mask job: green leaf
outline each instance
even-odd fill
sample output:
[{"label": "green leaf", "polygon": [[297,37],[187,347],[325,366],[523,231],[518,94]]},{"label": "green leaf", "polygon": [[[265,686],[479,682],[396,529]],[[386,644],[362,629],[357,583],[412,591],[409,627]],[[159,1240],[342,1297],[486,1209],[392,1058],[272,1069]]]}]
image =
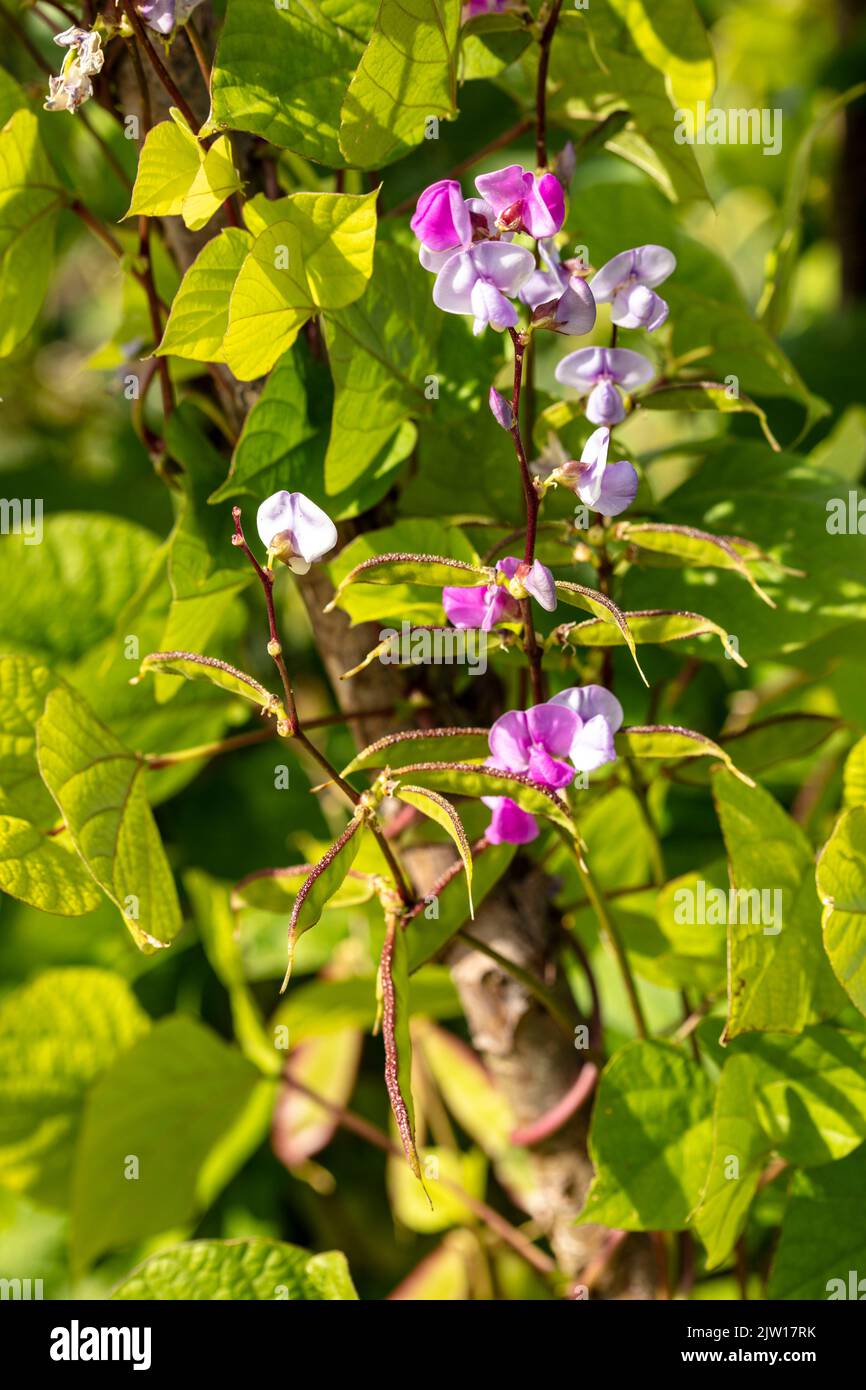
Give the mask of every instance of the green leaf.
[{"label": "green leaf", "polygon": [[866,1174],[866,1147],[862,1147],[841,1162],[826,1165],[809,1172],[795,1172],[791,1185],[779,1243],[767,1291],[768,1299],[819,1300],[862,1297],[862,1271],[866,1265],[866,1207],[862,1199]]},{"label": "green leaf", "polygon": [[728,753],[718,744],[702,733],[677,726],[652,725],[648,726],[626,726],[615,738],[616,745],[622,753],[632,757],[675,761],[681,759],[700,757],[711,757],[719,760],[735,777],[749,786],[753,785],[750,779],[734,765]]},{"label": "green leaf", "polygon": [[268,225],[259,233],[242,265],[231,294],[228,331],[224,341],[225,358],[231,370],[244,381],[265,374],[292,344],[305,320],[323,309],[341,310],[360,297],[372,273],[378,189],[366,195],[299,193],[270,203],[267,210]]},{"label": "green leaf", "polygon": [[0,657],[0,812],[20,817],[44,829],[52,827],[57,821],[56,807],[40,777],[36,759],[36,742],[35,727],[48,693],[56,683],[55,677],[41,662],[25,656],[8,655]]},{"label": "green leaf", "polygon": [[111,1299],[125,1301],[272,1301],[329,1301],[357,1299],[344,1254],[336,1251],[315,1255],[299,1247],[265,1237],[252,1237],[243,1239],[194,1241],[153,1255],[129,1274],[113,1291]]},{"label": "green leaf", "polygon": [[395,794],[398,799],[420,810],[422,814],[433,820],[443,828],[453,841],[458,850],[465,872],[470,916],[474,921],[474,910],[472,898],[473,861],[470,844],[463,824],[456,810],[446,799],[435,792],[401,783],[396,789]]},{"label": "green leaf", "polygon": [[424,1145],[418,1156],[424,1167],[424,1188],[414,1181],[410,1168],[398,1158],[389,1158],[386,1179],[389,1199],[395,1220],[408,1230],[424,1234],[438,1233],[455,1226],[469,1226],[473,1220],[473,1210],[449,1184],[455,1184],[477,1200],[482,1198],[485,1190],[488,1166],[484,1155],[477,1149],[462,1152],[449,1148]]},{"label": "green leaf", "polygon": [[348,163],[365,169],[376,168],[401,157],[425,138],[428,118],[452,119],[457,113],[456,88],[457,47],[461,14],[461,0],[381,0],[374,30],[349,87],[341,108],[339,142]]},{"label": "green leaf", "polygon": [[212,118],[216,124],[250,132],[332,168],[344,163],[337,141],[341,105],[349,77],[363,51],[363,42],[339,26],[340,14],[331,23],[328,6],[311,4],[306,0],[286,0],[285,6],[248,4],[248,0],[229,0],[212,75]]},{"label": "green leaf", "polygon": [[702,1067],[674,1046],[654,1041],[634,1041],[623,1046],[606,1065],[599,1081],[589,1138],[589,1151],[596,1172],[580,1217],[581,1223],[592,1222],[627,1230],[683,1230],[698,1196],[710,1156],[713,1086]]},{"label": "green leaf", "polygon": [[807,199],[812,171],[812,157],[815,143],[826,127],[846,106],[866,94],[866,84],[861,83],[831,98],[805,129],[789,161],[784,200],[781,212],[781,225],[776,242],[766,256],[764,289],[758,308],[758,316],[771,334],[779,335],[785,327],[788,315],[791,286],[801,246],[804,205]]},{"label": "green leaf", "polygon": [[408,764],[397,770],[399,780],[395,780],[395,789],[408,777],[420,787],[469,797],[504,796],[512,799],[525,810],[553,821],[573,834],[574,828],[568,808],[560,798],[535,782],[527,774],[498,771],[470,764],[442,762]]},{"label": "green leaf", "polygon": [[[469,912],[466,895],[460,875],[451,873],[445,885],[434,898],[410,918],[405,929],[409,969],[412,974],[413,1002],[416,998],[416,989],[425,972],[419,968],[440,952],[467,921]],[[473,874],[473,899],[476,906],[490,893],[509,868],[517,849],[512,845],[492,845],[482,842],[474,847]],[[430,1014],[429,1010],[417,1003],[417,1011]]]},{"label": "green leaf", "polygon": [[0,890],[40,910],[66,916],[79,916],[96,909],[101,899],[96,885],[78,858],[56,840],[25,820],[0,814]]},{"label": "green leaf", "polygon": [[182,214],[185,225],[191,230],[198,230],[204,227],[227,199],[242,187],[240,177],[234,166],[231,145],[226,136],[220,136],[208,149],[183,203]]},{"label": "green leaf", "polygon": [[363,821],[357,817],[352,819],[338,838],[307,876],[296,897],[288,928],[288,962],[281,990],[285,990],[291,975],[296,943],[300,936],[317,924],[326,906],[344,881],[358,852],[361,837],[357,833],[362,827]]},{"label": "green leaf", "polygon": [[202,166],[204,155],[202,146],[183,118],[177,112],[177,117],[159,122],[148,131],[139,158],[139,163],[129,208],[125,216],[143,215],[152,216],[181,215],[185,201]]},{"label": "green leaf", "polygon": [[757,604],[734,573],[726,571],[632,569],[625,579],[627,605],[696,608],[737,635],[740,651],[749,658],[753,652],[765,660],[786,655],[866,617],[866,536],[828,532],[828,504],[841,493],[839,477],[793,454],[773,454],[762,445],[739,441],[706,446],[695,473],[665,501],[687,525],[710,529],[721,527],[730,535],[746,535],[778,565],[809,571],[805,577],[783,573],[762,582],[777,604],[776,610]]},{"label": "green leaf", "polygon": [[566,581],[556,581],[557,598],[571,606],[578,607],[590,612],[597,618],[613,626],[622,638],[629,650],[644,684],[648,684],[637,658],[634,639],[625,616],[613,601],[599,591]]},{"label": "green leaf", "polygon": [[727,892],[727,865],[721,860],[670,880],[658,893],[654,905],[655,925],[662,940],[656,943],[647,932],[636,932],[634,944],[624,932],[625,942],[636,971],[643,977],[672,988],[697,990],[701,995],[720,993],[725,988],[727,959],[726,927],[724,922],[689,921],[691,905],[697,902],[701,881],[705,890],[719,888]]},{"label": "green leaf", "polygon": [[756,416],[767,441],[776,452],[781,447],[770,429],[765,411],[746,395],[732,394],[726,385],[707,381],[684,381],[666,383],[650,389],[640,397],[639,404],[641,408],[653,410],[696,412],[712,411],[723,414],[738,413],[748,413]]},{"label": "green leaf", "polygon": [[[717,536],[692,528],[674,525],[646,523],[635,524],[627,522],[618,527],[618,538],[624,540],[639,551],[646,551],[672,559],[676,563],[697,567],[705,566],[732,570],[739,574],[768,606],[775,607],[775,602],[760,586],[754,578],[739,550],[748,545],[733,537]],[[758,552],[757,558],[765,558]]]},{"label": "green leaf", "polygon": [[267,714],[283,720],[286,716],[279,698],[267,690],[255,678],[223,661],[191,652],[151,652],[142,660],[139,679],[152,672],[163,673],[191,680],[204,679],[233,695],[239,696],[258,706]]},{"label": "green leaf", "polygon": [[[232,896],[234,911],[247,907],[275,914],[289,912],[301,887],[312,871],[312,863],[290,867],[258,870],[246,876],[235,885]],[[373,893],[373,882],[370,875],[349,868],[345,879],[328,900],[324,910],[341,909],[369,901]]]},{"label": "green leaf", "polygon": [[51,1206],[66,1204],[74,1144],[85,1094],[102,1072],[144,1034],[150,1024],[127,984],[113,973],[97,969],[79,968],[46,971],[5,997],[0,1005],[0,1182],[11,1191],[32,1193],[36,1201]]},{"label": "green leaf", "polygon": [[437,373],[437,350],[442,318],[431,298],[429,280],[411,248],[385,243],[377,247],[374,274],[362,297],[349,307],[329,311],[324,318],[325,337],[335,388],[332,427],[325,464],[326,487],[334,495],[368,472],[400,428],[410,419],[429,415],[431,407],[424,390],[431,376]]},{"label": "green leaf", "polygon": [[[291,989],[272,1018],[272,1026],[287,1029],[290,1046],[295,1047],[308,1038],[321,1037],[349,1029],[368,1031],[373,1028],[377,1015],[374,979],[361,977],[342,980],[317,980]],[[433,1018],[455,1018],[461,1015],[461,1006],[448,971],[441,966],[427,966],[412,977],[410,986],[411,1012]],[[461,885],[462,909],[466,913],[466,898]]]},{"label": "green leaf", "polygon": [[353,567],[340,581],[333,597],[324,611],[331,611],[338,603],[346,589],[357,583],[385,584],[390,585],[404,582],[437,588],[448,585],[465,587],[489,584],[494,579],[491,569],[435,555],[395,553],[375,555]]},{"label": "green leaf", "polygon": [[[148,578],[159,543],[152,532],[119,517],[95,514],[62,513],[46,517],[41,544],[32,544],[24,534],[4,536],[0,554],[0,588],[5,596],[0,621],[0,640],[5,651],[27,652],[61,661],[74,661],[89,652],[97,643],[113,635],[118,615]],[[122,640],[118,640],[117,653],[122,652]]]},{"label": "green leaf", "polygon": [[609,0],[610,7],[627,25],[631,39],[646,62],[663,74],[672,102],[678,107],[694,108],[699,101],[710,102],[715,88],[715,67],[712,46],[699,10],[692,0],[642,0]]},{"label": "green leaf", "polygon": [[[165,431],[166,444],[172,458],[181,464],[183,470],[176,489],[177,520],[168,541],[168,574],[172,599],[160,640],[160,648],[168,652],[186,648],[191,643],[204,646],[224,622],[233,600],[253,579],[252,569],[237,549],[228,543],[230,527],[226,515],[208,506],[208,498],[224,470],[224,461],[202,432],[203,419],[189,403],[182,403],[172,414]],[[156,699],[162,703],[177,694],[180,686],[173,677],[156,673]]]},{"label": "green leaf", "polygon": [[317,430],[308,418],[307,388],[296,349],[283,355],[268,377],[263,390],[245,420],[242,432],[234,451],[229,475],[213,494],[211,501],[220,502],[240,494],[250,495],[258,499],[271,494],[280,487],[292,490],[287,473],[294,452],[304,459],[303,446],[316,436]]},{"label": "green leaf", "polygon": [[415,1141],[414,1105],[411,1086],[412,1056],[410,1025],[408,952],[404,931],[398,917],[391,916],[387,924],[377,979],[377,993],[381,1000],[382,1033],[385,1051],[385,1081],[394,1118],[407,1161],[416,1178],[421,1182],[421,1172]]},{"label": "green leaf", "polygon": [[[661,644],[689,639],[710,634],[717,636],[726,654],[740,666],[746,666],[745,662],[731,643],[730,634],[717,624],[699,614],[674,610],[641,610],[622,614],[635,644]],[[561,628],[561,638],[576,646],[603,647],[624,644],[626,639],[622,631],[605,619],[595,619]]]},{"label": "green leaf", "polygon": [[22,109],[15,112],[0,131],[0,301],[3,311],[0,327],[0,357],[7,357],[29,332],[42,304],[53,267],[54,228],[57,212],[65,200],[41,145],[37,117],[28,110]]},{"label": "green leaf", "polygon": [[350,1028],[307,1039],[291,1049],[284,1071],[290,1080],[282,1087],[275,1111],[272,1128],[272,1144],[276,1155],[287,1169],[296,1169],[329,1144],[339,1126],[334,1112],[297,1087],[305,1086],[325,1102],[342,1109],[348,1105],[357,1080],[363,1040],[359,1030]]},{"label": "green leaf", "polygon": [[[392,577],[380,576],[385,582],[372,587],[364,580],[347,588],[342,582],[366,560],[377,560],[382,556],[425,554],[435,560],[437,556],[447,556],[446,565],[451,566],[454,560],[473,567],[477,562],[477,554],[473,546],[458,526],[429,518],[401,518],[393,525],[361,534],[351,540],[328,567],[331,582],[341,590],[340,605],[349,615],[353,624],[368,619],[380,622],[389,618],[399,627],[404,619],[419,623],[445,623],[440,592],[430,594],[414,580],[399,582]],[[464,571],[452,568],[445,583],[464,582],[458,578],[462,574],[467,584],[481,583],[477,576],[467,576]]]},{"label": "green leaf", "polygon": [[82,697],[66,687],[50,692],[36,730],[40,773],[62,813],[73,844],[99,885],[117,906],[138,948],[147,953],[169,944],[181,928],[181,915],[174,882],[141,779],[146,764],[135,754],[130,752],[94,715]]},{"label": "green leaf", "polygon": [[82,1123],[73,1180],[72,1246],[75,1265],[84,1269],[104,1253],[189,1223],[206,1209],[267,1133],[275,1090],[273,1081],[261,1081],[254,1066],[207,1028],[188,1017],[178,1016],[162,1020],[100,1078],[89,1094]]},{"label": "green leaf", "polygon": [[[559,123],[597,122],[625,108],[632,116],[627,130],[613,128],[605,146],[650,174],[671,200],[678,201],[707,197],[701,170],[690,145],[675,142],[675,109],[690,104],[674,97],[670,74],[691,97],[698,90],[708,103],[712,98],[712,51],[692,5],[683,0],[667,0],[652,6],[652,19],[631,0],[599,0],[589,12],[571,13],[564,7],[551,50],[549,111]],[[638,20],[633,27],[623,19]],[[628,4],[628,15],[619,12]]]},{"label": "green leaf", "polygon": [[744,1225],[770,1151],[767,1136],[756,1122],[754,1110],[754,1066],[751,1058],[735,1056],[726,1061],[716,1092],[713,1125],[713,1144],[707,1181],[693,1220],[695,1230],[706,1248],[708,1268],[715,1268],[729,1256]]},{"label": "green leaf", "polygon": [[343,770],[343,777],[360,770],[390,767],[396,769],[409,763],[429,759],[437,760],[446,754],[450,760],[464,762],[476,759],[485,761],[489,756],[489,730],[485,728],[461,728],[410,730],[384,736],[358,753]]},{"label": "green leaf", "polygon": [[245,1056],[265,1074],[277,1074],[281,1069],[281,1060],[265,1031],[262,1016],[256,1000],[247,984],[240,945],[236,934],[229,887],[199,870],[192,870],[184,876],[184,886],[190,899],[196,924],[208,961],[229,995],[234,1034]]},{"label": "green leaf", "polygon": [[207,242],[186,273],[179,289],[172,302],[168,320],[155,355],[170,355],[195,361],[220,363],[226,361],[222,343],[228,328],[230,296],[241,266],[252,244],[252,236],[242,229],[228,228]]},{"label": "green leaf", "polygon": [[847,808],[866,804],[866,737],[862,737],[854,746],[846,759],[843,776],[844,792],[844,803]]},{"label": "green leaf", "polygon": [[140,154],[138,168],[127,218],[136,215],[158,216],[181,215],[186,226],[192,231],[203,228],[226,199],[241,187],[241,181],[233,163],[231,145],[227,137],[221,136],[206,150],[179,111],[171,108],[172,119],[160,122],[148,132]]},{"label": "green leaf", "polygon": [[[806,757],[817,749],[840,727],[839,721],[827,716],[806,713],[792,712],[767,719],[720,740],[720,746],[734,758],[739,769],[751,776],[788,761],[795,761]],[[675,781],[694,785],[707,785],[712,771],[694,761],[674,770]]]},{"label": "green leaf", "polygon": [[822,922],[825,949],[835,976],[860,1012],[866,1015],[866,806],[854,806],[840,816],[819,858],[816,873],[817,890],[823,907]]},{"label": "green leaf", "polygon": [[[805,1026],[838,1012],[845,998],[832,976],[821,938],[818,900],[814,889],[812,849],[801,829],[763,787],[746,785],[721,769],[713,775],[713,794],[728,855],[732,887],[739,897],[729,908],[729,1002],[726,1038],[755,1030],[799,1034]],[[747,905],[743,897],[746,892],[753,896]]]}]

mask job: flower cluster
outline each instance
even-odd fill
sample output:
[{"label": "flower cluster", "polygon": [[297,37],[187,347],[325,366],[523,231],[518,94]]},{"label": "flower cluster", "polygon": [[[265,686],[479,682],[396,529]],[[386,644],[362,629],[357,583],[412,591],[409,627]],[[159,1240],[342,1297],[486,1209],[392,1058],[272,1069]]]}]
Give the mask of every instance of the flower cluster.
[{"label": "flower cluster", "polygon": [[487,632],[500,622],[519,619],[520,613],[518,601],[532,596],[547,611],[554,611],[557,603],[554,577],[550,570],[537,560],[529,564],[512,556],[497,562],[494,581],[486,586],[470,587],[445,587],[441,596],[446,614],[453,625],[459,628],[477,628]]},{"label": "flower cluster", "polygon": [[[431,185],[420,196],[411,225],[420,243],[420,260],[426,269],[437,274],[433,294],[435,304],[446,312],[473,316],[476,335],[490,325],[498,331],[517,326],[518,312],[513,300],[536,274],[536,258],[528,248],[511,243],[515,234],[523,233],[539,241],[549,241],[561,228],[565,214],[564,189],[556,176],[548,173],[538,176],[515,164],[475,179],[479,198],[464,199],[458,181],[445,179]],[[550,286],[558,302],[564,289],[554,280],[542,288],[542,298],[550,299]],[[576,313],[573,306],[562,310],[562,322]],[[595,320],[593,304],[589,327]],[[585,306],[581,322],[588,317]]]},{"label": "flower cluster", "polygon": [[53,37],[56,44],[68,49],[59,75],[49,77],[49,94],[44,103],[44,109],[48,111],[66,110],[74,114],[93,93],[92,77],[101,71],[104,61],[100,33],[73,26]]},{"label": "flower cluster", "polygon": [[[547,702],[522,711],[512,710],[500,717],[491,728],[489,738],[491,758],[487,766],[498,771],[526,773],[537,784],[551,791],[558,791],[571,784],[577,772],[591,772],[615,760],[614,735],[622,724],[623,712],[618,700],[601,685],[587,685],[564,690]],[[525,844],[536,838],[539,832],[535,817],[509,797],[488,797],[483,800],[493,813],[486,837],[490,843]]]}]

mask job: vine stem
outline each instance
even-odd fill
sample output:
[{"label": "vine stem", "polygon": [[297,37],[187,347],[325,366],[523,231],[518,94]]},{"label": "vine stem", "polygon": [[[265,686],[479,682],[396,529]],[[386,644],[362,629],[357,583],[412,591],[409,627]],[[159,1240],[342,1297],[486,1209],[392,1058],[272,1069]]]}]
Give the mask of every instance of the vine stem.
[{"label": "vine stem", "polygon": [[[538,494],[533,483],[520,429],[520,415],[524,357],[528,341],[515,329],[509,328],[514,350],[514,371],[511,407],[512,413],[511,435],[519,467],[524,496],[526,515],[524,561],[528,566],[533,564],[537,532],[539,505]],[[541,667],[542,653],[536,636],[530,598],[526,598],[520,601],[524,632],[524,650],[529,666],[533,700],[536,704],[545,702],[545,684]]]},{"label": "vine stem", "polygon": [[[268,652],[276,665],[282,685],[290,737],[314,759],[356,810],[362,803],[362,797],[339,773],[301,728],[289,673],[283,655],[277,625],[273,596],[274,574],[260,565],[245,539],[241,521],[241,509],[236,505],[232,510],[234,525],[233,544],[242,549],[258,577],[265,597],[269,628]],[[392,877],[396,891],[404,907],[414,904],[414,896],[375,815],[370,813],[367,823],[381,851]]]},{"label": "vine stem", "polygon": [[615,923],[608,909],[604,895],[589,867],[583,860],[579,846],[563,827],[556,826],[557,830],[574,854],[579,875],[590,903],[596,915],[602,936],[610,946],[619,967],[639,1038],[647,1040],[649,1035],[643,1009],[629,962]]},{"label": "vine stem", "polygon": [[[557,1274],[556,1263],[544,1252],[538,1249],[526,1236],[486,1203],[470,1194],[457,1183],[441,1175],[438,1181],[442,1187],[455,1195],[497,1236],[543,1276],[549,1279]],[[332,1102],[292,1076],[290,1072],[284,1071],[282,1079],[290,1087],[320,1106],[342,1127],[388,1155],[404,1161],[403,1150],[382,1131],[361,1116]]]},{"label": "vine stem", "polygon": [[554,0],[539,40],[540,51],[536,90],[536,160],[539,168],[546,168],[548,163],[546,106],[547,90],[547,80],[552,42],[559,18],[563,0]]},{"label": "vine stem", "polygon": [[123,10],[137,39],[160,81],[173,102],[181,112],[193,132],[197,132],[199,123],[194,113],[166,67],[163,63],[150,41],[143,23],[131,0],[122,0]]}]

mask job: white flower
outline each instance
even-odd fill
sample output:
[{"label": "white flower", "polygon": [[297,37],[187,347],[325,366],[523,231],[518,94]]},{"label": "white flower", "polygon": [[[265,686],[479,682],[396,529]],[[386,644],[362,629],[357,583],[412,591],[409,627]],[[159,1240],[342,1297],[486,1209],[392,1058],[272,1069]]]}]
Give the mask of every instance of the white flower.
[{"label": "white flower", "polygon": [[48,111],[68,110],[73,113],[94,94],[91,77],[99,73],[104,62],[100,34],[73,26],[54,37],[54,42],[68,50],[59,76],[49,76],[49,94],[43,106]]},{"label": "white flower", "polygon": [[337,532],[333,522],[321,508],[302,493],[282,490],[274,494],[260,505],[257,515],[257,527],[260,538],[270,554],[287,564],[292,571],[298,574],[305,574],[314,562],[319,560],[337,544]]}]

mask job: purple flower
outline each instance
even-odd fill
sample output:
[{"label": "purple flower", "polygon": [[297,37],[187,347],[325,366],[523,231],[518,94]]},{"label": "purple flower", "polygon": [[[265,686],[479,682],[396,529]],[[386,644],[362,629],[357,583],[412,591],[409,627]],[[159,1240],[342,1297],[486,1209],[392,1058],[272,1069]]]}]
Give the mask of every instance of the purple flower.
[{"label": "purple flower", "polygon": [[592,292],[582,276],[571,274],[567,265],[562,264],[553,241],[539,242],[539,250],[547,270],[537,269],[520,290],[520,299],[533,309],[533,324],[537,327],[575,336],[591,331],[596,319],[596,306]]},{"label": "purple flower", "polygon": [[580,461],[567,461],[554,472],[554,478],[575,492],[584,504],[605,516],[615,516],[631,505],[637,493],[638,481],[636,470],[628,461],[607,464],[607,457],[610,440],[610,430],[604,426],[595,430],[585,443]]},{"label": "purple flower", "polygon": [[650,361],[639,353],[627,349],[595,347],[577,350],[563,358],[556,367],[555,376],[558,381],[577,390],[580,394],[589,394],[585,415],[594,424],[612,426],[621,422],[625,417],[625,410],[617,385],[629,392],[653,379],[655,370]]},{"label": "purple flower", "polygon": [[489,407],[497,423],[505,430],[511,430],[513,423],[513,414],[511,406],[492,385],[489,391],[488,401]]},{"label": "purple flower", "polygon": [[525,711],[512,710],[498,718],[489,732],[491,760],[488,766],[502,771],[526,773],[536,782],[550,790],[558,790],[570,784],[574,777],[574,769],[567,762],[575,737],[583,722],[575,712],[562,702],[538,704]]},{"label": "purple flower", "polygon": [[472,226],[469,208],[464,200],[459,182],[445,178],[429,186],[420,196],[410,225],[416,236],[425,248],[434,253],[467,248],[472,243]]},{"label": "purple flower", "polygon": [[557,605],[555,582],[551,571],[535,559],[531,565],[514,557],[509,557],[497,563],[496,568],[497,575],[503,576],[509,593],[516,599],[522,599],[531,595],[547,611],[554,611]]},{"label": "purple flower", "polygon": [[514,0],[464,0],[462,8],[462,22],[466,23],[471,19],[481,15],[501,13],[512,4]]},{"label": "purple flower", "polygon": [[505,296],[515,295],[534,269],[533,254],[524,248],[496,242],[480,242],[469,249],[452,255],[438,273],[433,292],[434,303],[446,312],[472,315],[474,319],[474,334],[479,335],[489,323],[499,332],[518,323],[516,308]]},{"label": "purple flower", "polygon": [[490,584],[478,587],[447,587],[443,589],[442,596],[443,607],[450,622],[457,628],[478,628],[485,632],[489,631],[501,621],[520,618],[520,610],[517,601],[500,585]]},{"label": "purple flower", "polygon": [[611,692],[598,685],[588,685],[581,687],[571,687],[553,697],[549,705],[567,708],[575,716],[577,723],[568,756],[575,768],[584,772],[590,772],[615,759],[614,734],[622,726],[623,712],[620,703]]},{"label": "purple flower", "polygon": [[548,173],[539,177],[524,170],[520,165],[511,165],[497,171],[480,176],[475,180],[478,191],[493,209],[499,230],[511,232],[525,232],[537,239],[550,237],[560,230],[565,217],[565,198],[562,186],[556,176]]},{"label": "purple flower", "polygon": [[665,322],[669,312],[667,303],[654,292],[654,288],[668,277],[676,267],[676,257],[666,248],[652,243],[619,254],[606,263],[591,280],[591,288],[598,303],[612,303],[612,322],[624,328],[645,328],[651,332]]},{"label": "purple flower", "polygon": [[312,563],[320,559],[332,549],[337,542],[337,532],[333,522],[321,508],[302,493],[282,490],[274,494],[260,505],[257,515],[257,528],[261,540],[271,554],[286,564],[295,574],[306,574]]},{"label": "purple flower", "polygon": [[535,817],[521,808],[509,797],[482,797],[482,801],[493,813],[485,837],[490,844],[508,843],[518,845],[529,843],[539,835],[538,825]]},{"label": "purple flower", "polygon": [[136,8],[148,27],[163,35],[169,34],[173,29],[175,22],[175,0],[138,0]]}]

